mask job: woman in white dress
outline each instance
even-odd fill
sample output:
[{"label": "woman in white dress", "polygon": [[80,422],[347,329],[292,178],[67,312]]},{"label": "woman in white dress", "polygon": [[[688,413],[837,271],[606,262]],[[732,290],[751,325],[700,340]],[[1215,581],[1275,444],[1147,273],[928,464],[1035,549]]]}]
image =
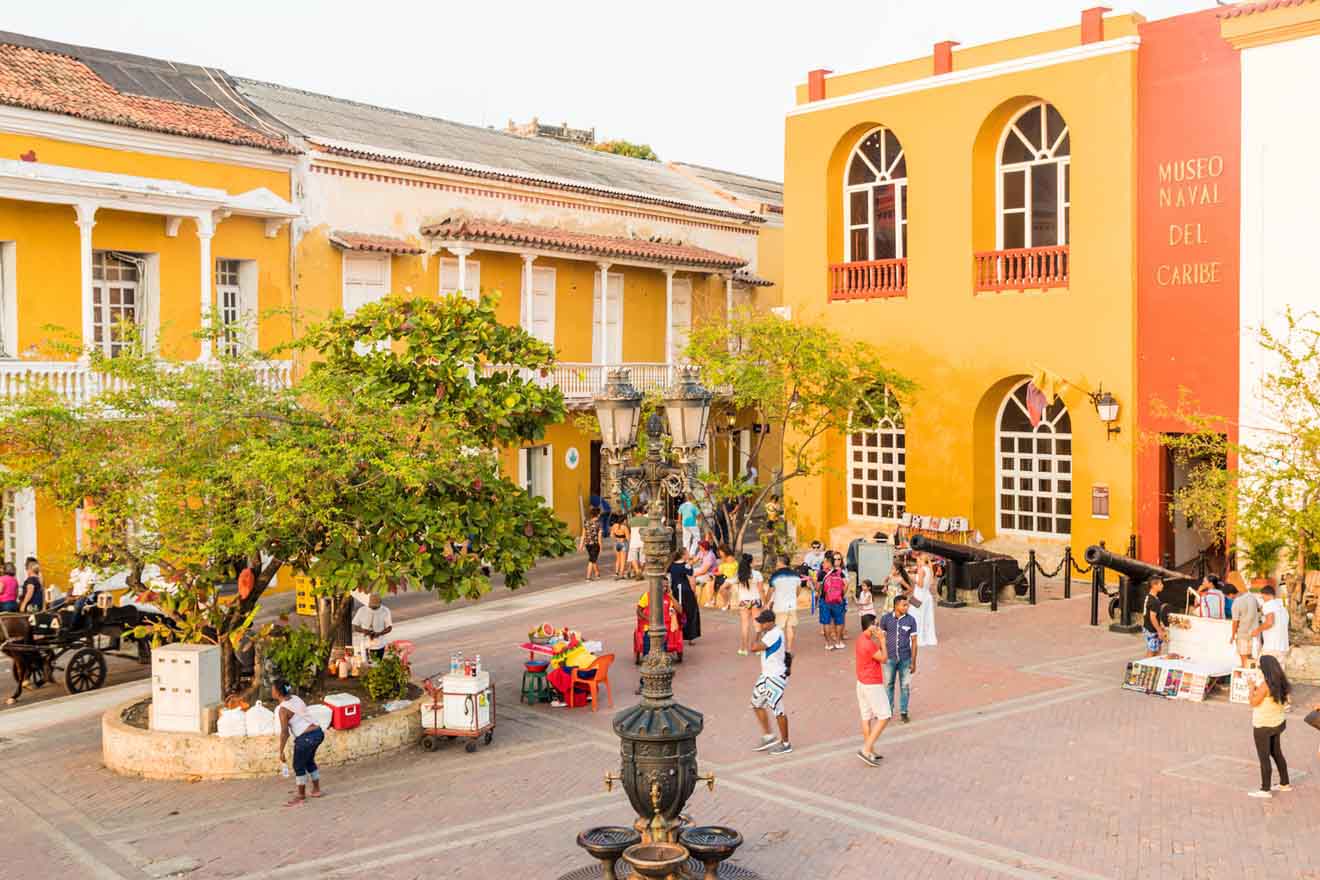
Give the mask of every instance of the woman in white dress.
[{"label": "woman in white dress", "polygon": [[911,612],[917,621],[917,642],[919,646],[935,646],[937,642],[935,621],[936,583],[932,564],[929,557],[922,556],[917,579],[912,592],[913,599]]}]

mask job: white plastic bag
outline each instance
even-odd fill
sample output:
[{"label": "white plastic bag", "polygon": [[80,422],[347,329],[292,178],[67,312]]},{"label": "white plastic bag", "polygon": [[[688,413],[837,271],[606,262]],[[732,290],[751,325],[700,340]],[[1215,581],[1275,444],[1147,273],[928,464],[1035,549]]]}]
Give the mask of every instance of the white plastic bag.
[{"label": "white plastic bag", "polygon": [[247,725],[245,712],[240,708],[221,710],[217,723],[217,735],[223,737],[247,736]]},{"label": "white plastic bag", "polygon": [[328,731],[331,729],[332,711],[329,706],[322,704],[315,704],[308,707],[307,712],[308,716],[324,731]]},{"label": "white plastic bag", "polygon": [[262,703],[259,701],[246,711],[246,735],[253,736],[274,735],[279,732],[277,719],[274,712],[264,707]]}]

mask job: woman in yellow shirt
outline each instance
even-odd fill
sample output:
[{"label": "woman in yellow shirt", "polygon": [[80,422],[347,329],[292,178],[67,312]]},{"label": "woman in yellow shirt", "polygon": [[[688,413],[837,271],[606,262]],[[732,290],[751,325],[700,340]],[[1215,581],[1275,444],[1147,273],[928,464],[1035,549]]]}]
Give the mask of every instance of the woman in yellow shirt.
[{"label": "woman in yellow shirt", "polygon": [[1281,734],[1286,726],[1285,711],[1291,687],[1276,657],[1266,654],[1259,659],[1263,680],[1252,689],[1251,696],[1253,735],[1260,765],[1261,786],[1258,791],[1249,792],[1250,797],[1271,798],[1271,758],[1278,769],[1280,782],[1277,791],[1291,792],[1287,764],[1281,750]]},{"label": "woman in yellow shirt", "polygon": [[720,610],[731,610],[733,606],[733,593],[738,567],[738,561],[729,547],[726,545],[719,548],[720,560],[717,568],[719,575],[716,580],[718,591],[715,598],[715,607]]}]

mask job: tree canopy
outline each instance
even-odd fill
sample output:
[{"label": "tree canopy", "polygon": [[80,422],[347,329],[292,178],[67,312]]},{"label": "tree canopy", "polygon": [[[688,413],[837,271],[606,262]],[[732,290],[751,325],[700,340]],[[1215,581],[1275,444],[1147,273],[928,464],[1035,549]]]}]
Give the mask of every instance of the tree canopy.
[{"label": "tree canopy", "polygon": [[606,152],[629,157],[651,161],[659,161],[659,158],[649,144],[637,144],[621,139],[613,139],[593,145],[593,149],[602,152]]},{"label": "tree canopy", "polygon": [[701,369],[704,383],[726,397],[729,408],[749,411],[754,422],[770,428],[753,434],[751,457],[758,460],[769,435],[782,438],[782,461],[770,470],[767,481],[755,486],[724,476],[706,475],[721,498],[743,498],[742,513],[734,526],[736,551],[743,545],[750,513],[772,495],[782,495],[785,482],[820,473],[826,465],[822,441],[826,436],[876,424],[915,396],[915,382],[891,367],[883,353],[869,343],[846,339],[828,328],[786,320],[775,315],[742,310],[726,322],[712,322],[692,330],[686,356]]},{"label": "tree canopy", "polygon": [[[498,323],[492,298],[473,301],[456,294],[439,300],[389,298],[346,315],[337,312],[274,355],[301,355],[312,363],[288,388],[269,381],[257,354],[227,355],[206,363],[166,363],[139,345],[111,359],[92,352],[90,366],[104,374],[106,391],[84,400],[36,389],[0,407],[0,479],[6,487],[32,487],[66,511],[84,507],[85,530],[77,561],[106,575],[125,570],[131,588],[146,589],[152,572],[167,586],[162,602],[184,638],[237,642],[252,621],[259,598],[285,565],[318,579],[322,593],[339,597],[356,588],[380,592],[405,583],[423,586],[445,601],[477,597],[490,590],[489,569],[501,572],[508,587],[516,589],[537,557],[567,553],[572,541],[549,509],[501,474],[496,449],[536,438],[564,415],[563,395],[535,380],[554,361],[551,349],[520,329]],[[220,601],[219,588],[251,567],[252,586],[233,601]]]}]

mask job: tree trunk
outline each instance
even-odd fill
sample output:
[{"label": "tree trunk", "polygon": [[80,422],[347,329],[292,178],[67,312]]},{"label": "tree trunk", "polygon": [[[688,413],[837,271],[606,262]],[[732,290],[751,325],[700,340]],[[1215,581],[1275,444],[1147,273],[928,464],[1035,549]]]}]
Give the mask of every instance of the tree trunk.
[{"label": "tree trunk", "polygon": [[222,636],[218,640],[218,646],[220,650],[221,694],[222,700],[238,691],[238,667],[237,658],[231,643],[227,637]]}]

